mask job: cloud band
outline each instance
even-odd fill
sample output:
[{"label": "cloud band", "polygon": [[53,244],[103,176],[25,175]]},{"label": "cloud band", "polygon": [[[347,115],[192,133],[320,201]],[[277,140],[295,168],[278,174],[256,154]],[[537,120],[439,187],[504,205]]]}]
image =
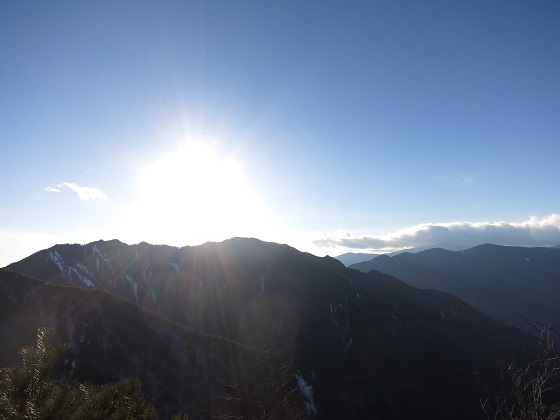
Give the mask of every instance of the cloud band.
[{"label": "cloud band", "polygon": [[441,244],[451,244],[469,246],[473,246],[484,243],[490,243],[502,245],[533,246],[547,246],[560,244],[560,214],[553,214],[543,218],[532,217],[522,222],[461,222],[425,224],[410,227],[382,236],[346,234],[340,235],[327,235],[312,242],[317,246],[329,248],[338,247],[357,250],[367,250],[373,252],[384,252],[409,248],[431,246]]}]

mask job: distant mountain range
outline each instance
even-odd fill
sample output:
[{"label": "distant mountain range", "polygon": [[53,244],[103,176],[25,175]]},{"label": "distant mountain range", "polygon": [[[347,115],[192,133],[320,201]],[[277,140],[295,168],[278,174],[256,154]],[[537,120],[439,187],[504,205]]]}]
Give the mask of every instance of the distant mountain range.
[{"label": "distant mountain range", "polygon": [[365,272],[375,270],[392,275],[413,286],[425,289],[434,289],[454,294],[479,309],[503,321],[520,326],[527,327],[522,317],[534,322],[540,322],[546,324],[558,322],[560,313],[560,251],[557,247],[539,248],[511,247],[485,244],[462,251],[452,251],[436,248],[412,254],[407,252],[392,256],[379,256],[369,261],[351,265],[352,268]]},{"label": "distant mountain range", "polygon": [[370,260],[382,254],[360,253],[356,253],[348,252],[334,257],[341,262],[346,266],[350,266],[350,265]]},{"label": "distant mountain range", "polygon": [[386,255],[393,256],[405,252],[415,253],[423,251],[428,249],[435,248],[442,248],[448,250],[454,251],[458,251],[463,250],[470,247],[458,244],[448,243],[435,244],[435,245],[413,248],[393,252],[384,254],[360,253],[356,253],[348,252],[335,257],[337,259],[342,262],[345,266],[349,266],[355,264],[363,262],[368,261],[378,256],[382,255]]},{"label": "distant mountain range", "polygon": [[236,237],[228,241],[181,248],[146,244],[127,245],[116,240],[95,242],[87,245],[56,245],[0,270],[0,342],[0,364],[15,364],[18,347],[32,344],[36,328],[45,324],[54,326],[61,340],[71,345],[64,375],[98,383],[128,376],[139,376],[145,393],[165,419],[178,408],[188,412],[191,419],[206,418],[222,404],[229,414],[243,416],[244,410],[263,413],[289,400],[292,407],[302,406],[306,415],[323,419],[372,418],[395,419],[480,419],[481,377],[494,375],[490,367],[514,354],[522,358],[536,348],[534,339],[493,319],[451,295],[433,290],[420,290],[380,272],[363,273],[349,268],[331,257],[319,258],[283,245]]}]

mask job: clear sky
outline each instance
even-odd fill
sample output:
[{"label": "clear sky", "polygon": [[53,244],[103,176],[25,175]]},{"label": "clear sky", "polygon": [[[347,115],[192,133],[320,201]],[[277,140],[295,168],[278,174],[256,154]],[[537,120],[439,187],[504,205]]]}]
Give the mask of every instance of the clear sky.
[{"label": "clear sky", "polygon": [[560,243],[560,1],[527,1],[340,1],[336,0],[108,1],[4,1],[0,2],[0,192],[0,267],[57,243],[79,243],[116,238],[129,243],[146,242],[184,246],[245,235],[285,243],[319,255],[382,250],[444,242],[549,245]]}]

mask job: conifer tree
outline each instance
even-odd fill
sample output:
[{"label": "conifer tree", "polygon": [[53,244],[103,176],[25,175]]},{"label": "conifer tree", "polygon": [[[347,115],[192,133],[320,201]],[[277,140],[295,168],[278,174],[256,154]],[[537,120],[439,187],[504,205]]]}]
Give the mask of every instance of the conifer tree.
[{"label": "conifer tree", "polygon": [[42,328],[38,330],[35,347],[28,347],[21,350],[22,362],[18,367],[0,369],[0,419],[44,420],[51,419],[85,420],[126,419],[157,419],[156,410],[143,399],[139,379],[126,379],[122,381],[99,386],[75,381],[53,380],[52,375],[56,363],[64,354],[67,346],[54,344],[54,333],[51,329]]}]

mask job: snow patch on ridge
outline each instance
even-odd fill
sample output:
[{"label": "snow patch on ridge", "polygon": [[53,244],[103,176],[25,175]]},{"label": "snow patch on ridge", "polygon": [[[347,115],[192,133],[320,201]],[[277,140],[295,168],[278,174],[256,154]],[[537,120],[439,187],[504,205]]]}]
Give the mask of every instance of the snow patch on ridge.
[{"label": "snow patch on ridge", "polygon": [[312,386],[307,383],[301,374],[298,372],[294,374],[300,390],[304,398],[307,411],[310,413],[317,414],[317,409],[314,402],[313,390]]},{"label": "snow patch on ridge", "polygon": [[265,291],[265,280],[267,279],[269,272],[270,267],[268,264],[267,267],[266,271],[261,277],[261,295],[264,295]]},{"label": "snow patch on ridge", "polygon": [[345,352],[347,352],[350,347],[351,346],[353,341],[353,337],[351,337],[345,348]]},{"label": "snow patch on ridge", "polygon": [[103,258],[102,254],[101,253],[96,244],[93,244],[92,247],[92,253],[95,255],[97,255]]},{"label": "snow patch on ridge", "polygon": [[136,260],[138,265],[141,270],[142,277],[146,286],[150,283],[152,275],[151,270],[148,270],[149,266],[149,258],[146,250],[144,249],[140,254],[138,251],[138,247],[135,247],[135,254]]},{"label": "snow patch on ridge", "polygon": [[64,264],[62,258],[58,252],[58,251],[53,252],[49,252],[50,259],[57,265],[58,269],[62,272],[64,272]]},{"label": "snow patch on ridge", "polygon": [[107,258],[106,253],[104,254],[100,251],[96,244],[92,244],[92,255],[96,256],[96,268],[99,272],[100,264],[99,258],[108,265],[111,270],[112,270],[112,266],[110,260]]},{"label": "snow patch on ridge", "polygon": [[88,287],[93,288],[94,286],[93,282],[88,278],[79,272],[79,271],[72,267],[69,267],[69,272],[70,274],[73,273]]},{"label": "snow patch on ridge", "polygon": [[79,262],[76,262],[76,266],[84,273],[90,275],[92,275],[91,274],[88,269]]},{"label": "snow patch on ridge", "polygon": [[137,292],[138,288],[138,285],[134,280],[128,273],[126,277],[132,288],[135,298],[136,303],[138,303],[138,296]]}]

